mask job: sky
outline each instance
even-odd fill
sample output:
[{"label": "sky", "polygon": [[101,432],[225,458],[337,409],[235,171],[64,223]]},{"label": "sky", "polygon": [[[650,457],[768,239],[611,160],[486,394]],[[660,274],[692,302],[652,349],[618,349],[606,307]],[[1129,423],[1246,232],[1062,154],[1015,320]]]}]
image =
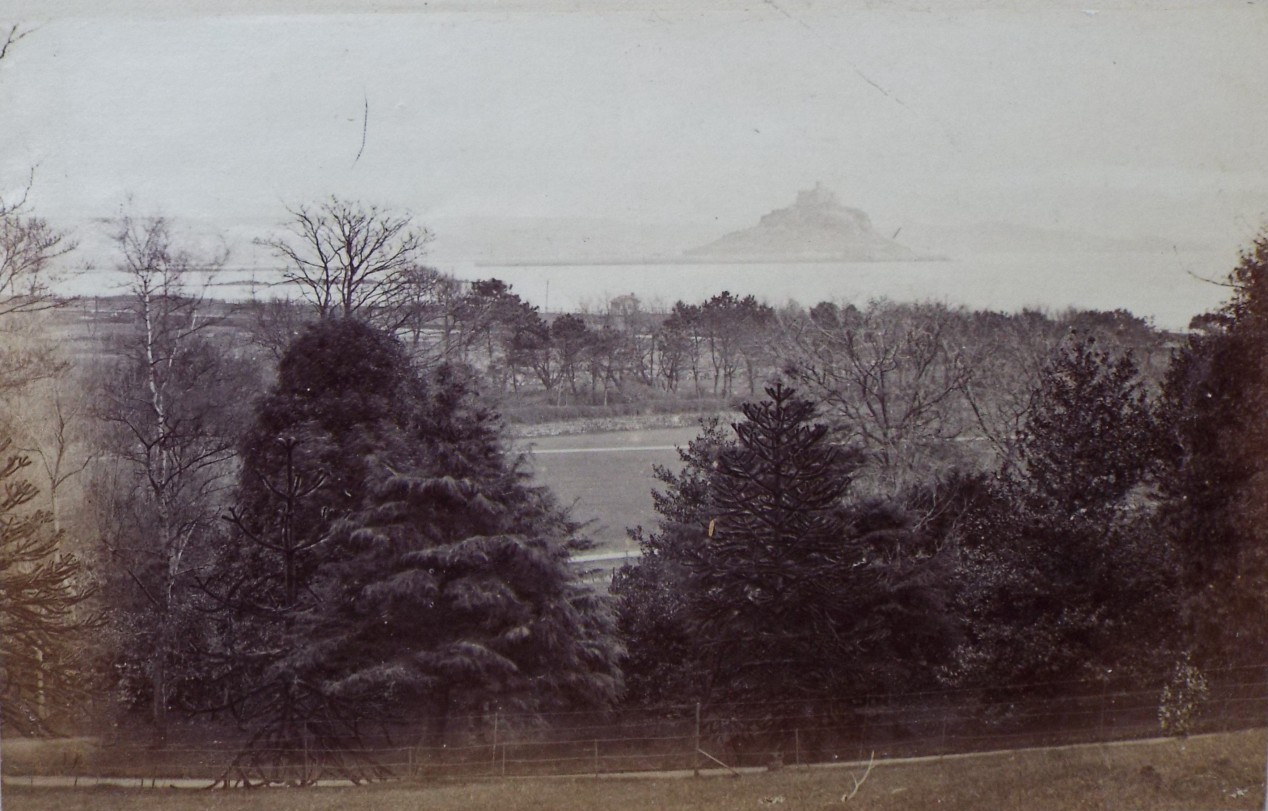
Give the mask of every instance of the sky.
[{"label": "sky", "polygon": [[630,223],[716,225],[717,234],[745,226],[820,180],[887,231],[922,223],[951,228],[992,221],[1126,237],[1148,235],[1238,249],[1268,222],[1268,11],[1262,2],[969,2],[820,2],[816,0],[444,3],[372,2],[116,2],[0,0],[0,18],[33,29],[0,65],[0,191],[15,192],[36,167],[31,202],[44,217],[74,227],[119,213],[124,202],[214,231],[255,234],[284,220],[286,208],[334,193],[411,211],[426,223],[462,222],[464,218],[598,218]]}]

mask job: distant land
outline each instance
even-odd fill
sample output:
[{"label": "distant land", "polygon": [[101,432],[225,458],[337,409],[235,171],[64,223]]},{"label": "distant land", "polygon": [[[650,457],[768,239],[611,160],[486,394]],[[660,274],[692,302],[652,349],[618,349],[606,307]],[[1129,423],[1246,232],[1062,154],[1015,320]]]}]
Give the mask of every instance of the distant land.
[{"label": "distant land", "polygon": [[[1175,238],[1146,233],[1126,234],[1098,233],[1054,225],[1008,222],[958,222],[954,220],[908,220],[889,212],[885,236],[877,232],[867,213],[840,205],[831,191],[821,187],[800,192],[793,205],[768,212],[756,225],[716,236],[742,223],[723,223],[708,216],[668,222],[638,222],[579,217],[465,216],[419,216],[417,221],[435,233],[428,262],[468,278],[482,268],[573,267],[803,265],[917,261],[949,258],[957,263],[991,261],[993,257],[1016,257],[1022,265],[1031,257],[1066,257],[1082,266],[1092,255],[1152,256],[1172,262],[1174,256],[1199,252],[1218,253],[1225,264],[1237,259],[1228,245],[1187,234]],[[199,258],[228,254],[227,265],[211,287],[265,289],[277,281],[277,259],[259,240],[283,231],[285,212],[277,220],[237,219],[216,221],[176,216],[172,222],[176,242]],[[115,226],[105,217],[54,222],[53,226],[66,230],[78,245],[58,289],[70,295],[106,295],[123,291],[125,280],[117,271],[117,249],[109,235]]]},{"label": "distant land", "polygon": [[934,250],[948,253],[957,258],[1005,254],[1112,254],[1117,253],[1148,254],[1219,250],[1220,244],[1190,239],[1171,239],[1151,234],[1117,236],[1070,229],[1050,228],[1002,222],[986,222],[959,224],[912,223],[905,224],[901,231],[904,241],[918,250]]},{"label": "distant land", "polygon": [[730,233],[708,244],[687,250],[685,254],[686,261],[795,262],[857,262],[912,261],[935,258],[920,255],[915,251],[877,232],[866,212],[841,205],[832,191],[817,183],[814,189],[800,191],[791,206],[774,210],[762,216],[757,225]]}]

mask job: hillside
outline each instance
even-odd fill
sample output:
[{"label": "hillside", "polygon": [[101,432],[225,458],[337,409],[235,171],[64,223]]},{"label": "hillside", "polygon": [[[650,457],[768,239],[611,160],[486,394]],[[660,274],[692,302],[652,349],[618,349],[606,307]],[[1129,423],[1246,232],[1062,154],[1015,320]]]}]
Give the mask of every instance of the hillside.
[{"label": "hillside", "polygon": [[819,184],[813,189],[800,191],[793,205],[772,211],[762,217],[757,225],[727,234],[712,243],[685,251],[687,257],[698,260],[758,261],[844,261],[859,262],[916,260],[922,258],[914,251],[876,232],[867,214],[861,210],[842,206],[831,191]]}]

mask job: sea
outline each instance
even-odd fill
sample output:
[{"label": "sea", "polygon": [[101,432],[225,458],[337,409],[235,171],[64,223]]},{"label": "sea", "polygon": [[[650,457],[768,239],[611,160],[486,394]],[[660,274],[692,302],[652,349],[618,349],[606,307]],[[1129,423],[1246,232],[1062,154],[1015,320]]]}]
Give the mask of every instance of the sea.
[{"label": "sea", "polygon": [[997,254],[970,259],[937,261],[692,264],[524,264],[457,266],[451,269],[459,278],[498,278],[509,283],[520,296],[547,312],[599,312],[616,296],[634,294],[646,310],[665,310],[679,300],[695,304],[723,291],[742,296],[750,294],[777,308],[791,302],[809,307],[821,301],[860,304],[879,299],[939,302],[954,306],[1010,312],[1028,308],[1057,311],[1069,308],[1127,311],[1150,320],[1161,329],[1184,330],[1194,316],[1219,306],[1231,292],[1223,283],[1238,257],[1219,252],[1178,251],[1169,253]]},{"label": "sea", "polygon": [[[751,295],[776,308],[792,303],[808,307],[822,301],[861,305],[873,300],[920,301],[1007,312],[1030,308],[1054,312],[1070,308],[1129,311],[1163,329],[1184,330],[1194,316],[1218,307],[1231,293],[1223,282],[1238,260],[1236,252],[1190,251],[1156,252],[1056,253],[995,253],[968,258],[904,262],[808,262],[674,263],[651,260],[639,262],[481,262],[437,259],[435,266],[464,280],[498,278],[510,284],[514,292],[544,312],[602,312],[613,297],[634,294],[644,310],[667,311],[677,301],[699,303],[726,290],[738,296]],[[205,292],[217,298],[240,300],[255,296],[277,296],[287,292],[277,284],[278,270],[265,267],[223,269]],[[80,277],[70,293],[96,295],[124,292],[123,278],[110,279],[98,269],[93,278]]]}]

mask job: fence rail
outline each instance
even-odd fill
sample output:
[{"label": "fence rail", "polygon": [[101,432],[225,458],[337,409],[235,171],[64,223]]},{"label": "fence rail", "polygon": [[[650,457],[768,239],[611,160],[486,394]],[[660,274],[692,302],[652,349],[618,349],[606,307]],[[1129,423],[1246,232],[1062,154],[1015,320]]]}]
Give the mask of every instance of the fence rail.
[{"label": "fence rail", "polygon": [[[423,724],[385,729],[364,748],[337,750],[254,749],[252,762],[273,764],[257,774],[279,782],[339,778],[338,759],[368,760],[394,778],[504,778],[554,774],[594,774],[697,769],[720,762],[730,767],[783,766],[982,751],[1149,738],[1164,734],[1159,722],[1160,687],[1090,682],[1058,682],[982,690],[954,689],[856,697],[834,702],[794,700],[670,706],[609,713],[578,711],[541,715],[496,711],[450,718],[451,737],[444,747],[419,744]],[[152,784],[170,780],[235,778],[225,770],[241,750],[241,741],[228,736],[221,741],[176,743],[159,749],[120,741],[75,740],[5,748],[3,766],[6,778],[47,775],[94,780],[147,780]],[[1190,733],[1215,732],[1263,726],[1268,720],[1268,683],[1263,666],[1208,672],[1209,690],[1187,722]]]}]

